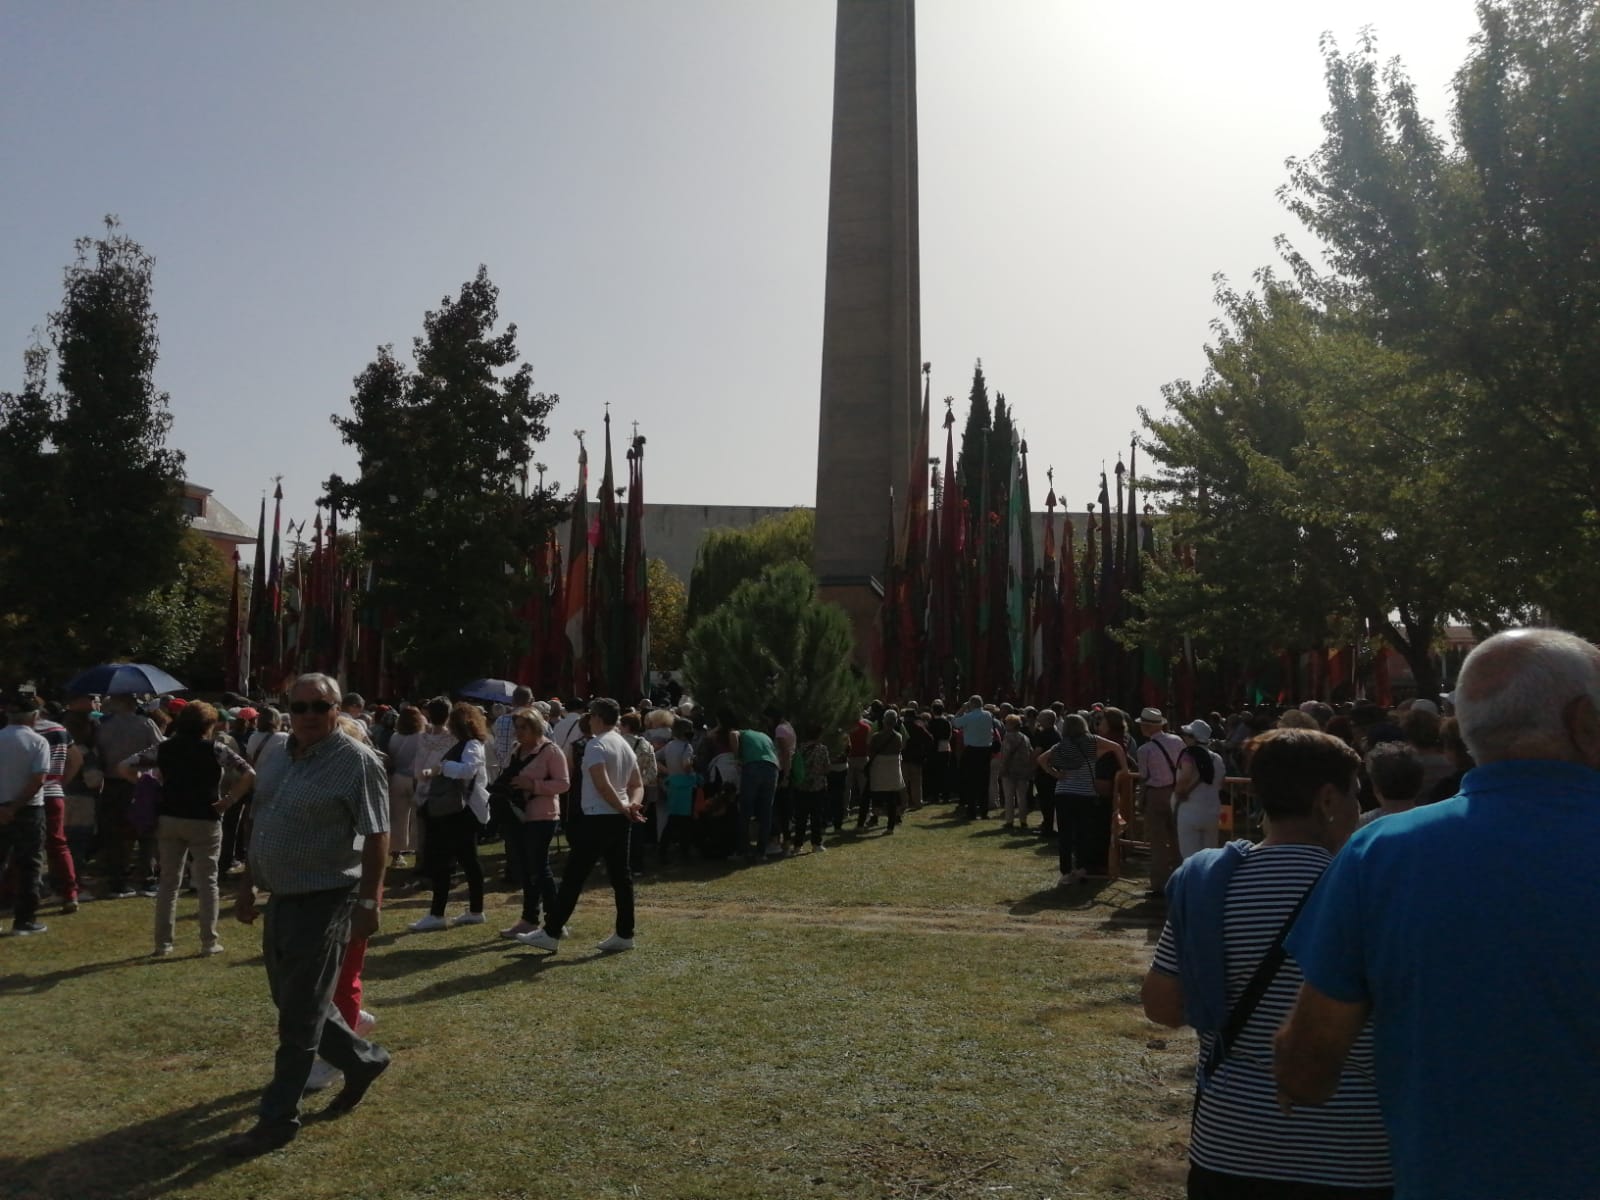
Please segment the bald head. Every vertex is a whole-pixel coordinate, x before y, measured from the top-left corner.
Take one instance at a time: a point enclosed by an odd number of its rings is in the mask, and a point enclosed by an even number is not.
[[[1498,634],[1474,648],[1463,664],[1454,698],[1460,734],[1476,760],[1481,763],[1514,758],[1538,758],[1588,761],[1589,753],[1574,741],[1574,721],[1600,721],[1600,649],[1571,633],[1552,629],[1521,629]]]

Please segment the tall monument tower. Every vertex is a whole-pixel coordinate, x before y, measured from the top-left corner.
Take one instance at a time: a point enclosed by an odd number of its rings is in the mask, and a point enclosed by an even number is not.
[[[911,466],[921,364],[914,0],[837,0],[837,17],[814,561],[822,596],[845,607],[854,618],[862,651],[878,609],[871,579],[882,576],[892,488],[898,527]]]

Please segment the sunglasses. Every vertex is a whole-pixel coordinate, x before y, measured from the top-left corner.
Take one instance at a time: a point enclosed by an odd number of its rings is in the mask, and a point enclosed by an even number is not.
[[[325,700],[316,700],[314,701],[295,701],[290,703],[289,710],[292,714],[301,715],[311,712],[322,716],[334,708],[334,704]]]

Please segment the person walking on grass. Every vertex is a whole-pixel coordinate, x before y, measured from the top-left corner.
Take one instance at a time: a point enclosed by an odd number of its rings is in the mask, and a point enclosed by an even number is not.
[[[543,927],[516,936],[520,943],[553,952],[557,950],[590,871],[603,858],[613,891],[616,908],[615,932],[597,946],[603,952],[630,950],[634,945],[634,893],[629,861],[629,839],[632,826],[645,820],[642,804],[643,787],[637,760],[627,741],[616,731],[621,709],[613,698],[597,698],[590,703],[588,716],[591,731],[581,762],[579,803],[571,808],[574,816],[567,834],[571,847],[555,906],[546,915]]]
[[[388,1052],[358,1036],[331,1002],[348,941],[376,934],[388,851],[388,803],[386,771],[376,753],[337,729],[340,687],[329,675],[311,674],[298,678],[290,690],[291,737],[284,751],[264,756],[256,780],[254,824],[235,909],[237,920],[250,925],[257,919],[256,884],[269,893],[263,926],[263,954],[269,987],[278,1015],[278,1044],[273,1078],[263,1094],[256,1126],[226,1143],[227,1153],[239,1157],[255,1156],[289,1143],[300,1129],[299,1103],[317,1054],[344,1073],[345,1084],[326,1112],[334,1117],[354,1109],[390,1063]]]
[[[468,882],[470,909],[447,923],[453,925],[484,924],[484,874],[477,854],[478,834],[489,818],[485,744],[488,734],[483,713],[473,704],[457,702],[447,716],[447,729],[455,741],[436,766],[426,768],[418,778],[419,801],[424,829],[424,854],[433,891],[429,913],[407,926],[412,932],[429,932],[447,928],[445,917],[454,867],[458,862]]]

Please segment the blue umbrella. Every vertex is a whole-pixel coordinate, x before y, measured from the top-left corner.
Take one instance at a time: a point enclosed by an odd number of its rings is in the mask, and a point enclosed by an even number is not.
[[[89,669],[68,682],[65,689],[70,693],[85,695],[95,694],[102,695],[139,694],[161,695],[188,690],[186,686],[158,668],[146,664],[126,663],[107,663]]]
[[[478,679],[458,689],[458,695],[464,698],[490,703],[510,704],[512,695],[517,685],[509,681],[497,679]]]

